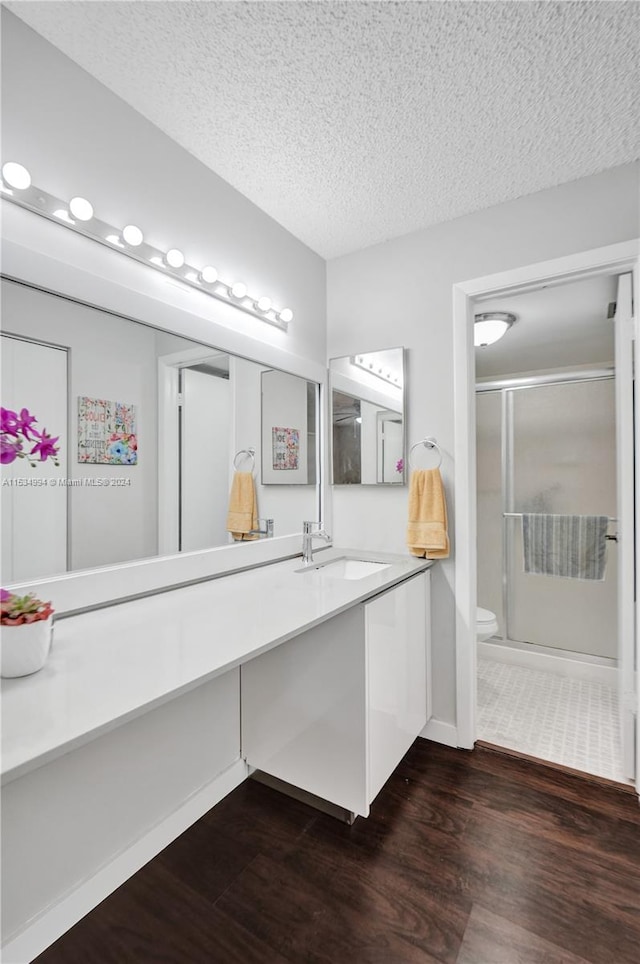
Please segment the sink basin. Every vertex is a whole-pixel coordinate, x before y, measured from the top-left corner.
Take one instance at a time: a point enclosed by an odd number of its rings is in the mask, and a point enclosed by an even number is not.
[[[320,563],[295,571],[312,573],[320,577],[332,579],[359,580],[389,568],[390,564],[354,558],[341,557],[324,563]]]

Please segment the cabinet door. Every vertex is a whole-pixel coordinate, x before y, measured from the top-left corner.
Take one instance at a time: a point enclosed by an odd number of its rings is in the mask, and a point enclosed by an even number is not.
[[[368,801],[372,801],[428,720],[428,698],[427,657],[429,645],[429,623],[428,600],[429,573],[422,573],[365,604],[367,688],[368,702],[367,723],[368,745]]]
[[[242,753],[249,765],[359,815],[367,816],[365,668],[363,606],[355,607],[249,661],[241,669]]]

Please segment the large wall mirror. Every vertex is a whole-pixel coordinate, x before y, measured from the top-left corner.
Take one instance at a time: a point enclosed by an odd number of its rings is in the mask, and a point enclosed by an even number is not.
[[[332,483],[337,484],[403,485],[406,478],[405,387],[404,349],[399,347],[384,350],[365,352],[330,360],[330,384],[332,439]]]
[[[2,454],[2,580],[4,585],[180,552],[226,545],[234,541],[227,527],[229,495],[235,469],[254,473],[259,519],[273,519],[275,536],[300,533],[303,518],[319,518],[317,447],[318,384],[119,315],[2,278],[2,407],[19,414],[25,408],[37,419],[34,428],[59,439],[58,467],[50,458],[31,467],[28,459]],[[271,479],[263,467],[279,458],[282,466]],[[289,430],[276,437],[275,429]],[[273,483],[287,480],[286,488]]]

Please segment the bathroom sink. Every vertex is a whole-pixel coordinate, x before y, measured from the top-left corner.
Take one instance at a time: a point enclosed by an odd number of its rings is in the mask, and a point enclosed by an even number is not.
[[[295,571],[299,573],[312,573],[320,578],[354,580],[361,579],[389,568],[390,564],[347,557],[341,557],[336,559],[311,565]]]

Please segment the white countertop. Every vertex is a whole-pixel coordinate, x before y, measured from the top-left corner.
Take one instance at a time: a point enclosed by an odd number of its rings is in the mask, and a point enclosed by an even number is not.
[[[334,548],[315,553],[315,563],[346,555],[391,563],[386,569],[358,580],[318,580],[311,570],[296,573],[303,565],[299,557],[56,621],[53,646],[45,667],[33,676],[2,680],[2,780],[8,782],[117,726],[233,668],[432,565],[428,559]]]

